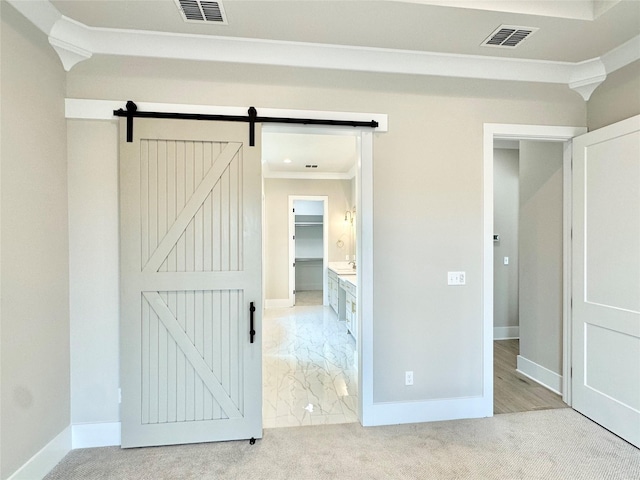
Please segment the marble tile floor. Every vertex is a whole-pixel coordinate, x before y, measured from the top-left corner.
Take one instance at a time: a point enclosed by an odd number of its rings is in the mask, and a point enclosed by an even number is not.
[[[344,322],[339,322],[332,308],[319,305],[265,310],[263,325],[263,423],[265,428],[357,422],[358,389],[357,384],[357,356],[354,339],[347,334]]]

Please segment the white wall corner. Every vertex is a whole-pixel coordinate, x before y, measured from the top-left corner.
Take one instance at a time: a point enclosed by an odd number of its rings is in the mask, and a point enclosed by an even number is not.
[[[517,359],[517,371],[521,374],[560,395],[562,395],[563,386],[562,379],[563,379],[562,375],[556,373],[518,354]]]
[[[72,426],[72,449],[85,448],[89,448],[111,446],[117,446],[121,445],[121,422],[104,422],[106,423],[84,424],[76,424]]]
[[[71,427],[68,426],[13,474],[7,480],[30,480],[42,478],[48,474],[72,449],[72,434]]]

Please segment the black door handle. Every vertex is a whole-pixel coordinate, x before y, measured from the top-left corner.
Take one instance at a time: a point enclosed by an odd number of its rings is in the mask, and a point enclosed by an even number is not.
[[[254,327],[254,313],[256,309],[255,310],[254,302],[250,302],[250,343],[254,343],[255,330]]]

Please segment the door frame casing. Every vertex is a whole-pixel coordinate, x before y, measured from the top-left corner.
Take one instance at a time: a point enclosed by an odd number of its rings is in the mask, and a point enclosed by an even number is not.
[[[295,304],[295,294],[293,293],[295,289],[295,267],[293,266],[295,262],[295,223],[294,202],[297,200],[314,201],[319,201],[323,202],[323,223],[322,227],[323,233],[323,306],[328,305],[327,285],[328,251],[328,206],[329,198],[325,195],[288,195],[288,228],[289,240],[288,244],[289,272],[289,306],[293,307]]]
[[[571,406],[571,254],[571,207],[572,203],[571,178],[572,138],[587,132],[587,127],[553,126],[484,123],[483,150],[483,320],[484,402],[489,417],[493,415],[493,254],[493,223],[494,207],[493,202],[494,140],[528,140],[563,143],[563,296],[563,340],[562,397],[564,402]]]

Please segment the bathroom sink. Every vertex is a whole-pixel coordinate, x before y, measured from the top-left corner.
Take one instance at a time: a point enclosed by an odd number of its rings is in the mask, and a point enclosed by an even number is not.
[[[331,268],[331,270],[332,270],[339,275],[355,275],[357,272],[357,270],[352,268],[344,269]]]
[[[333,262],[327,266],[329,269],[334,272],[338,275],[356,275],[357,269],[351,264],[347,262]]]

